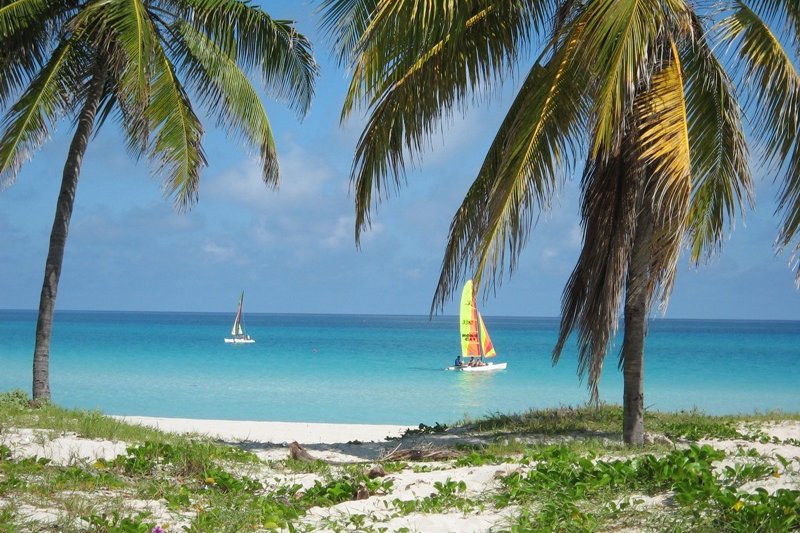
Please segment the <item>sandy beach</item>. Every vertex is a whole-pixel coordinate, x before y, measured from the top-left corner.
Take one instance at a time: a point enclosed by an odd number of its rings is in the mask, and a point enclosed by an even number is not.
[[[121,416],[116,418],[129,423],[143,425],[174,433],[196,433],[228,441],[249,441],[267,443],[286,443],[295,441],[301,444],[310,444],[384,441],[387,437],[392,438],[399,437],[410,427],[397,425],[346,424],[320,423],[282,422],[214,420],[145,417],[138,416]]]
[[[542,444],[542,435],[508,434],[484,434],[460,428],[437,434],[410,433],[401,438],[408,428],[404,426],[384,425],[234,421],[140,417],[127,416],[118,419],[168,432],[209,437],[215,441],[233,445],[255,454],[260,461],[237,469],[234,474],[259,481],[267,493],[289,486],[299,487],[298,495],[324,481],[335,469],[360,468],[365,471],[387,456],[405,450],[455,450],[457,445],[474,445],[513,441]],[[312,507],[299,520],[302,531],[341,531],[356,515],[366,522],[351,530],[372,531],[365,524],[387,531],[452,532],[504,531],[521,509],[515,505],[499,506],[491,504],[505,477],[525,474],[536,466],[528,461],[506,461],[470,464],[448,459],[420,462],[409,461],[381,479],[387,489],[333,505]],[[800,490],[800,422],[786,421],[778,423],[765,423],[759,428],[761,439],[700,440],[696,445],[708,444],[727,454],[714,468],[721,473],[747,461],[774,461],[777,466],[772,474],[742,485],[740,490],[750,492],[763,489],[772,494],[781,489]],[[17,460],[27,457],[47,458],[53,465],[89,467],[125,454],[128,443],[85,438],[73,433],[24,428],[3,428],[0,441]],[[89,495],[95,505],[105,505],[114,511],[145,512],[168,531],[184,531],[200,510],[175,510],[162,499],[131,498],[109,491]],[[431,501],[446,486],[454,483],[463,484],[456,497],[463,502],[480,502],[479,506],[398,512],[403,503]],[[312,457],[326,463],[332,470],[328,474],[292,471],[284,466],[289,454],[288,443],[299,442]],[[52,505],[38,506],[28,501],[14,503],[18,513],[33,524],[57,524],[64,520],[63,511]],[[647,513],[671,512],[671,493],[666,493],[634,499]],[[553,442],[571,442],[583,436],[556,437]],[[675,449],[688,448],[690,442],[669,443]],[[13,503],[7,496],[0,498],[0,507]],[[636,528],[621,527],[620,531],[640,531]]]

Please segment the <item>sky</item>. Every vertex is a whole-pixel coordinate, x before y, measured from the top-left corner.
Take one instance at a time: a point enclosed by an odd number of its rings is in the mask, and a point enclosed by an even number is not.
[[[262,5],[275,18],[296,20],[298,29],[312,40],[321,71],[312,108],[302,122],[281,104],[264,98],[277,141],[282,182],[278,192],[263,187],[256,163],[236,140],[230,140],[208,120],[204,146],[209,165],[203,172],[199,202],[189,213],[177,214],[145,162],[130,159],[115,123],[109,121],[92,141],[84,159],[58,293],[57,310],[96,310],[233,312],[241,290],[246,291],[245,311],[280,313],[428,314],[452,217],[473,180],[497,128],[511,102],[517,80],[513,80],[442,125],[442,132],[408,176],[407,184],[379,206],[358,250],[353,242],[354,209],[350,183],[352,156],[364,119],[360,114],[340,125],[339,115],[348,80],[346,69],[338,67],[317,28],[318,20],[311,2],[262,1]],[[774,214],[776,186],[759,164],[752,164],[757,182],[757,206],[738,221],[720,256],[697,269],[683,256],[665,318],[800,319],[800,292],[795,287],[788,253],[776,254],[773,246],[780,219]],[[38,305],[50,229],[71,131],[70,122],[62,122],[46,144],[23,169],[13,185],[0,192],[0,309],[35,309]],[[577,175],[565,183],[552,210],[542,216],[522,255],[518,270],[480,305],[485,315],[520,316],[559,316],[561,292],[575,264],[581,246]],[[443,313],[456,314],[457,302],[449,302]]]

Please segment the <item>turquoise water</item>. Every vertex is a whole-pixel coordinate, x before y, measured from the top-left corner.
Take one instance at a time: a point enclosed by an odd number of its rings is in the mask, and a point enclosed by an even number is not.
[[[589,396],[577,377],[574,346],[570,346],[557,367],[551,365],[550,353],[557,335],[557,318],[485,318],[501,360],[510,363],[507,371],[479,375],[443,371],[460,349],[456,317],[376,316],[247,314],[247,332],[257,340],[255,345],[236,346],[223,344],[233,318],[232,314],[91,312],[59,312],[56,316],[51,353],[51,385],[54,402],[67,407],[96,408],[108,414],[284,421],[415,424],[450,423],[464,417],[552,406],[582,405]],[[773,410],[800,411],[800,322],[656,320],[651,324],[645,355],[645,405],[652,410],[699,409],[716,414]],[[30,387],[35,318],[34,311],[0,311],[0,390]],[[601,399],[620,404],[623,380],[616,366],[618,346],[608,357],[601,385]]]

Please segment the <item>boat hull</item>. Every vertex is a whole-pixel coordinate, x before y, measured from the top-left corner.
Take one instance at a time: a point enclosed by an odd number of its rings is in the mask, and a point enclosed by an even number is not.
[[[225,338],[224,341],[225,343],[236,344],[250,344],[255,343],[255,340],[251,338],[244,339],[232,338],[234,339],[229,338]]]
[[[459,371],[468,372],[488,372],[500,370],[503,370],[507,368],[507,363],[500,363],[496,364],[491,362],[483,366],[463,366],[459,367],[453,366],[448,367],[447,370]]]

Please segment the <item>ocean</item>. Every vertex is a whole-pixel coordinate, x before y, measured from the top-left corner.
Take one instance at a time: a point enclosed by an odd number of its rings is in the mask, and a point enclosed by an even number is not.
[[[569,345],[558,365],[552,366],[551,353],[557,334],[558,318],[484,317],[498,353],[497,362],[509,362],[507,371],[479,374],[444,371],[460,349],[457,317],[394,316],[246,314],[246,331],[258,341],[251,345],[225,345],[222,339],[229,334],[233,313],[57,312],[55,319],[50,365],[53,401],[63,406],[100,410],[107,414],[216,419],[395,424],[444,423],[496,413],[511,413],[533,408],[584,405],[588,398],[586,386],[578,380],[575,345]],[[645,355],[645,406],[652,410],[687,410],[695,408],[711,414],[751,413],[778,410],[800,412],[800,321],[738,321],[657,319],[651,322]],[[34,311],[0,311],[0,391],[30,388],[36,315]],[[622,403],[622,373],[617,367],[620,337],[607,357],[600,388],[603,402]]]

